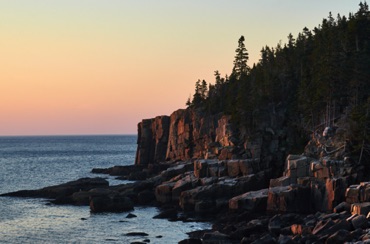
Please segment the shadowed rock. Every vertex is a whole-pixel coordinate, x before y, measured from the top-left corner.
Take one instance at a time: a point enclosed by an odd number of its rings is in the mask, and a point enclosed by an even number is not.
[[[82,178],[75,181],[71,181],[60,185],[51,186],[36,190],[24,190],[13,192],[2,194],[1,196],[29,197],[40,198],[49,198],[52,199],[70,197],[73,193],[83,191],[88,191],[94,188],[104,188],[109,186],[109,182],[102,178]]]

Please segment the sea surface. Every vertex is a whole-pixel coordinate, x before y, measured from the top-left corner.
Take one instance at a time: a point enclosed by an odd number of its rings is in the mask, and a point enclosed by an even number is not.
[[[170,222],[166,220],[152,218],[160,212],[155,207],[136,207],[131,213],[135,214],[137,218],[126,218],[128,212],[118,213],[91,214],[88,206],[71,206],[51,205],[44,199],[0,197],[0,243],[129,243],[137,241],[146,241],[150,243],[175,243],[188,237],[187,232],[203,229],[211,227],[209,223],[185,222]],[[0,137],[0,194],[19,190],[40,188],[63,183],[85,177],[95,177],[99,176],[108,178],[110,185],[125,183],[109,176],[92,174],[91,169],[96,168],[105,168],[117,165],[130,165],[134,163],[136,148],[136,136],[127,136],[38,136],[16,137]],[[124,236],[129,232],[145,232],[149,236],[141,237],[135,237]]]

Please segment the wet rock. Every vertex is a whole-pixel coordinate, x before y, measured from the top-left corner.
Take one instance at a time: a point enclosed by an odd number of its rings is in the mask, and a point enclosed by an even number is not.
[[[148,175],[147,172],[143,171],[140,171],[136,172],[132,172],[128,175],[127,179],[131,181],[137,181],[137,180],[141,181],[147,179]]]
[[[98,177],[96,178],[82,178],[75,181],[71,181],[60,185],[51,186],[36,190],[25,190],[14,192],[3,194],[0,196],[5,196],[28,197],[37,197],[54,199],[57,198],[61,199],[67,197],[71,196],[73,193],[83,191],[88,191],[94,188],[101,188],[108,187],[109,184],[107,180]],[[70,202],[70,200],[67,201]]]
[[[95,213],[104,212],[120,212],[133,210],[133,203],[129,198],[120,196],[119,195],[111,196],[107,195],[109,196],[95,196],[90,198],[90,208],[91,212]]]
[[[157,215],[152,218],[156,219],[177,219],[178,211],[176,209],[172,208],[171,209],[167,209],[163,210]]]
[[[138,217],[134,214],[130,213],[125,217],[128,218],[135,218]]]
[[[213,232],[207,233],[204,234],[202,240],[204,241],[201,243],[206,244],[218,244],[231,242],[231,240],[229,236],[221,233],[217,231]]]
[[[147,233],[143,232],[130,232],[123,235],[127,236],[149,236]]]
[[[259,219],[254,219],[245,224],[244,222],[241,223],[237,225],[236,225],[232,227],[237,229],[233,231],[232,231],[230,235],[231,239],[237,239],[241,240],[245,237],[249,237],[252,235],[260,234],[265,233],[268,229],[267,230],[267,225],[268,221],[263,220]],[[246,238],[245,240],[244,238],[244,242],[247,242]],[[251,242],[249,239],[249,243]]]
[[[84,191],[79,191],[81,192],[77,192],[73,193],[71,197],[71,201],[76,205],[88,205],[89,203],[89,199],[92,193]],[[56,201],[54,201],[54,203],[58,203],[60,200],[61,199],[56,199]]]
[[[200,200],[196,202],[194,208],[195,212],[200,213],[211,213],[216,212],[217,209],[216,202],[211,200]]]
[[[163,203],[167,203],[172,201],[172,190],[174,186],[177,183],[173,182],[165,182],[155,188],[155,196],[157,201]]]
[[[131,173],[134,172],[138,172],[143,170],[143,167],[139,165],[127,165],[123,166],[115,166],[108,168],[93,168],[91,172],[93,173],[100,174],[108,174],[112,176],[127,176]]]
[[[143,191],[138,193],[137,197],[138,199],[138,203],[143,205],[147,205],[152,203],[156,198],[155,193],[151,190],[145,190]]]
[[[180,244],[202,244],[202,240],[201,239],[191,238],[187,238],[189,239],[180,240],[182,241],[178,242]]]

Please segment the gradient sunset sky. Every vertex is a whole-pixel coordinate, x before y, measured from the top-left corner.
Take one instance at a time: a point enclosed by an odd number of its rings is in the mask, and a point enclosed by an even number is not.
[[[175,110],[185,107],[186,100],[193,92],[195,83],[199,78],[214,83],[214,70],[219,70],[222,76],[231,72],[238,39],[241,35],[245,35],[245,44],[250,55],[249,66],[258,61],[261,48],[266,45],[274,48],[280,40],[285,43],[290,32],[295,36],[306,26],[312,30],[331,12],[336,17],[337,13],[348,16],[349,12],[356,12],[360,1],[348,0],[231,0],[59,0],[0,0],[0,135],[124,134],[136,134],[137,123],[143,119],[163,115],[169,115]]]

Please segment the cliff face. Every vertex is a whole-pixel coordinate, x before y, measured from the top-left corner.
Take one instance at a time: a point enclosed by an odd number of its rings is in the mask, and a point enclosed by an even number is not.
[[[159,116],[153,119],[146,119],[141,121],[138,125],[138,140],[137,142],[138,146],[136,156],[135,164],[140,165],[145,165],[151,163],[157,163],[163,161],[165,161],[168,141],[170,117],[166,116]]]
[[[138,124],[138,146],[136,160],[135,164],[142,165],[156,163],[167,160],[169,161],[184,160],[188,160],[194,158],[213,158],[220,155],[223,148],[229,147],[233,147],[236,140],[233,136],[235,134],[230,123],[230,117],[221,115],[205,116],[201,112],[188,109],[181,109],[172,113],[170,117],[166,116],[162,116],[151,119],[146,119]],[[223,157],[227,159],[232,157],[232,152],[228,153],[224,153]]]
[[[219,128],[218,122],[223,118],[228,124],[228,119],[221,116],[222,115],[205,116],[201,113],[190,109],[183,109],[173,112],[170,118],[170,129],[166,158],[169,160],[185,160],[193,158],[209,158],[215,156],[215,149],[218,145],[218,140],[216,140],[217,132]],[[228,141],[228,138],[224,138],[226,134],[220,135],[226,130],[219,130],[220,134],[218,137]]]
[[[211,159],[216,158],[221,160],[234,159],[250,159],[259,160],[261,165],[265,168],[276,168],[282,170],[284,160],[288,149],[294,142],[290,132],[284,126],[285,115],[283,110],[278,110],[271,112],[267,110],[260,112],[259,121],[256,125],[253,132],[247,132],[241,128],[237,128],[231,121],[231,117],[223,114],[209,115],[199,110],[189,109],[181,109],[172,113],[171,116],[162,116],[151,119],[146,119],[138,124],[138,147],[135,165],[140,165],[155,164],[164,161],[183,161],[193,159]]]

